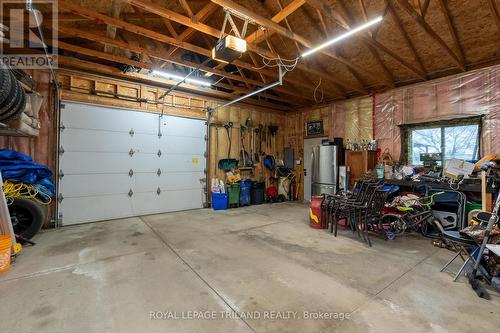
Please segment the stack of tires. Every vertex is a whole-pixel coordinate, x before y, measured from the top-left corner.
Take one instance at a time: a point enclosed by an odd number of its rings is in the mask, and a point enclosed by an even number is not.
[[[17,80],[10,69],[4,64],[0,62],[0,122],[5,122],[16,116],[24,111],[26,104],[26,95],[24,89]]]

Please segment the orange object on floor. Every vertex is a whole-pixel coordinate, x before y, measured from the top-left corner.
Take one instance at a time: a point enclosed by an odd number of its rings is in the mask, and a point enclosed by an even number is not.
[[[310,207],[309,209],[309,213],[310,227],[318,229],[325,229],[325,223],[321,220],[323,219],[321,211],[321,205],[323,201],[324,197],[322,196],[313,196],[311,199]]]
[[[10,236],[0,235],[0,273],[6,272],[9,269],[11,260],[11,254],[12,240]]]

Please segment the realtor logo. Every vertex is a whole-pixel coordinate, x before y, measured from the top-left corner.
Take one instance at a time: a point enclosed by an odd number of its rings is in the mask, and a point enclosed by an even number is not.
[[[0,61],[12,67],[16,67],[22,69],[46,69],[51,66],[57,68],[57,33],[58,29],[57,10],[57,0],[1,0],[0,5]]]

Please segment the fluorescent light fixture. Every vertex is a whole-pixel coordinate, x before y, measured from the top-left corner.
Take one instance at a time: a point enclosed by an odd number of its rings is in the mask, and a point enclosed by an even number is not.
[[[305,57],[322,49],[340,41],[357,33],[365,29],[382,21],[384,17],[380,16],[358,27],[351,30],[320,45],[305,52],[301,55],[301,57]]]
[[[257,90],[240,97],[236,99],[219,106],[214,109],[216,109],[228,106],[238,102],[242,100],[250,97],[256,94],[260,93],[264,91],[272,88],[278,85],[280,85],[282,84],[281,80],[270,84]]]
[[[164,71],[163,71],[156,70],[152,71],[152,74],[164,77],[168,79],[176,80],[181,82],[184,81],[187,83],[195,84],[196,85],[209,86],[213,85],[210,82],[191,78],[187,78],[180,75]]]

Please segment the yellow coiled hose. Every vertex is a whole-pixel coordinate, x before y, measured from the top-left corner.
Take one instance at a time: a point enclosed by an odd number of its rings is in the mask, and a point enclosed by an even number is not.
[[[31,199],[43,205],[49,205],[52,201],[50,194],[44,192],[35,186],[30,184],[20,183],[13,183],[7,180],[8,181],[4,181],[3,189],[5,196],[9,203],[13,200],[17,198],[26,198]]]

